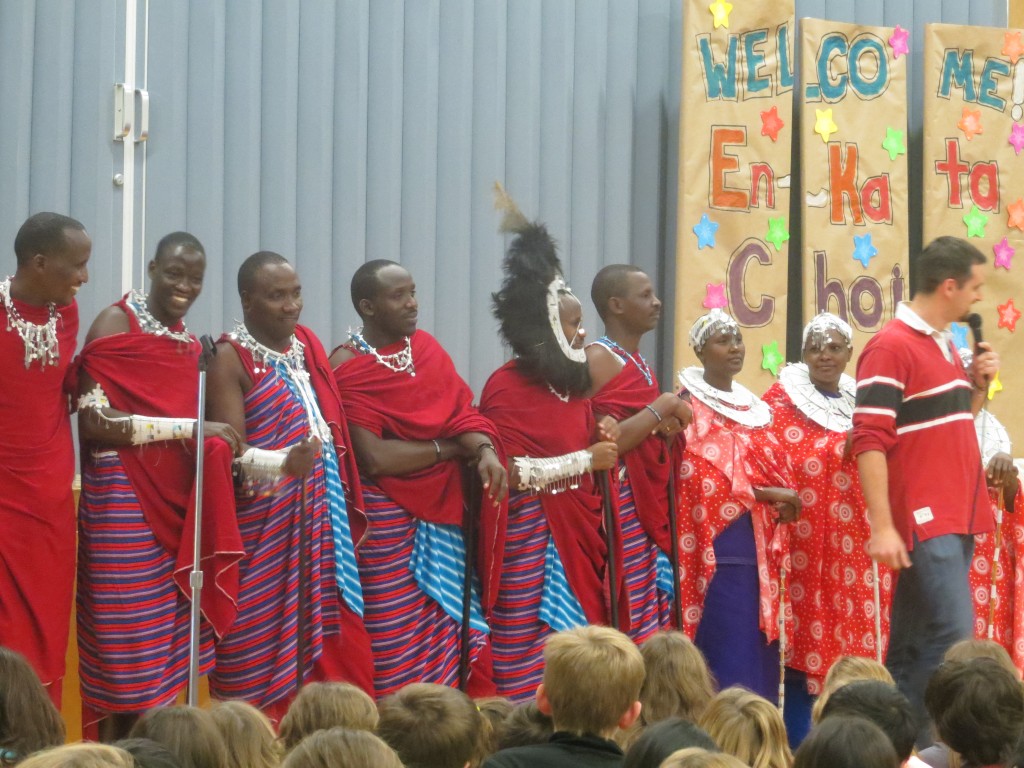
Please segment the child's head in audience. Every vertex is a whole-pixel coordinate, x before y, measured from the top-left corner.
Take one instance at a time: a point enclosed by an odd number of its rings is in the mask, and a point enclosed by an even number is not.
[[[227,701],[216,704],[209,710],[212,718],[224,740],[227,750],[229,768],[277,768],[281,759],[281,748],[270,721],[264,714],[250,704],[239,701]]]
[[[1003,646],[993,640],[972,638],[959,641],[949,648],[944,655],[943,661],[966,661],[976,658],[989,658],[996,661],[1013,674],[1020,678],[1020,673],[1015,666],[1009,654]]]
[[[130,737],[148,738],[160,743],[177,758],[182,768],[229,768],[226,744],[209,711],[189,706],[171,706],[148,711],[132,726]]]
[[[498,743],[499,750],[515,747],[547,743],[555,730],[551,717],[541,712],[538,707],[536,701],[521,702],[514,707],[503,722]]]
[[[17,764],[22,768],[134,768],[135,764],[131,755],[122,749],[109,745],[90,743],[79,743],[46,749]]]
[[[812,707],[812,722],[817,723],[821,716],[821,712],[831,693],[846,684],[858,680],[875,680],[887,683],[894,684],[892,676],[885,666],[873,659],[856,656],[842,656],[836,660],[827,672],[821,693]]]
[[[336,727],[311,733],[303,739],[290,751],[280,768],[405,768],[395,751],[375,735],[365,730],[357,730]]]
[[[731,755],[698,747],[691,747],[675,751],[660,764],[660,768],[748,768],[745,764],[737,758]]]
[[[925,704],[941,739],[968,764],[977,766],[1001,763],[1008,758],[1024,727],[1024,689],[1016,675],[992,658],[974,658],[966,661],[948,661],[941,664],[928,683],[925,694]]]
[[[50,747],[62,745],[65,739],[65,727],[60,715],[34,671],[22,655],[0,645],[0,765],[9,765],[34,752]]]
[[[116,741],[113,745],[129,753],[134,761],[135,768],[180,768],[180,763],[172,753],[160,744],[148,738],[127,738]]]
[[[828,699],[821,713],[822,720],[835,716],[857,716],[865,718],[876,725],[888,736],[901,763],[905,762],[912,754],[917,731],[913,713],[909,700],[893,685],[875,680],[862,680],[849,683],[835,690]]]
[[[505,722],[513,709],[512,701],[502,697],[486,697],[476,700],[477,708],[487,722],[486,757],[499,750]]]
[[[654,723],[672,716],[693,720],[698,718],[715,693],[715,685],[702,653],[682,632],[667,631],[654,634],[641,646],[641,653],[645,664],[646,676],[639,696],[642,703],[641,719],[644,724]]]
[[[380,737],[397,752],[403,764],[409,768],[463,768],[467,765],[476,766],[482,760],[487,747],[487,723],[472,700],[464,693],[446,686],[423,683],[417,683],[405,687],[379,702],[379,721],[377,731]]]
[[[286,714],[281,720],[279,728],[279,738],[288,751],[303,738],[316,731],[336,727],[358,730],[374,731],[378,721],[378,713],[374,701],[361,689],[351,684],[340,682],[313,682],[304,686],[290,705]]]
[[[864,718],[854,716],[825,718],[811,732],[796,751],[793,768],[899,768],[900,761],[888,737],[879,727]]]
[[[785,726],[778,708],[767,700],[743,688],[733,687],[722,691],[712,699],[699,721],[702,726],[723,752],[733,755],[753,768],[789,768],[793,758],[788,745]]]
[[[548,638],[545,645],[543,683],[538,687],[537,700],[540,711],[551,716],[556,731],[565,731],[579,735],[587,733],[611,739],[617,729],[627,729],[638,718],[641,707],[639,696],[645,675],[643,660],[639,650],[627,636],[611,628],[599,626],[586,626],[557,633]]]
[[[711,751],[717,752],[718,747],[707,733],[691,721],[676,717],[671,717],[645,727],[626,752],[623,764],[624,768],[659,768],[664,760],[674,753],[687,748],[696,747]]]

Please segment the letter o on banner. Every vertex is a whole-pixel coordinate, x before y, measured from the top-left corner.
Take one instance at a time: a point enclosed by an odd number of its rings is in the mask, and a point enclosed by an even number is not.
[[[854,91],[865,100],[874,99],[884,91],[889,79],[887,55],[883,43],[874,34],[865,34],[858,37],[849,48],[849,76],[850,84]]]

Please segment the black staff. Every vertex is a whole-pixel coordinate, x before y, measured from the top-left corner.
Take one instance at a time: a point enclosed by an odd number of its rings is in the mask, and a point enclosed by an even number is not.
[[[618,594],[617,568],[615,555],[616,551],[615,528],[617,524],[611,497],[610,470],[605,470],[598,473],[603,502],[605,534],[608,557],[609,596],[610,604],[611,624],[614,629],[619,629]]]
[[[466,502],[463,508],[463,534],[465,549],[465,556],[463,582],[462,618],[460,632],[459,690],[466,691],[469,676],[471,631],[470,621],[472,600],[472,591],[474,570],[473,563],[476,547],[476,520],[481,500],[481,490],[479,476],[471,468],[464,471],[464,485]]]
[[[672,457],[672,443],[666,440],[666,448],[668,452],[670,469],[668,484],[668,515],[670,531],[670,559],[673,578],[673,614],[677,630],[683,630],[679,572],[679,559],[680,561],[678,534],[678,516],[676,490],[675,467]]]

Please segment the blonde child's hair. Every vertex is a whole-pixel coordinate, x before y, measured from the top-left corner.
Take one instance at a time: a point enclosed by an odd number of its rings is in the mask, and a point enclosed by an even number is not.
[[[378,711],[373,699],[357,686],[341,682],[313,682],[304,686],[293,700],[279,726],[279,737],[287,752],[306,736],[318,730],[341,727],[353,730],[375,731],[378,723]]]
[[[752,768],[791,768],[793,757],[789,747],[784,721],[777,707],[763,698],[746,689],[739,687],[731,687],[722,691],[713,698],[698,722],[718,745],[722,751],[733,755]]]
[[[551,711],[556,730],[579,734],[590,733],[604,737],[613,734],[620,720],[638,700],[645,675],[643,658],[638,648],[626,635],[609,627],[585,626],[557,633],[548,638],[544,650],[545,669],[543,675],[544,690],[551,707]]]
[[[716,693],[716,687],[703,654],[685,634],[677,631],[662,631],[652,635],[640,648],[645,665],[646,675],[639,697],[642,703],[641,718],[644,724],[651,724],[674,716],[696,721]]]
[[[668,756],[658,768],[747,768],[745,764],[734,756],[721,752],[714,752],[698,747],[690,747],[676,751]]]
[[[826,675],[821,693],[812,707],[811,714],[812,723],[816,724],[820,721],[822,712],[827,699],[834,691],[850,682],[865,680],[878,681],[895,685],[894,680],[891,674],[885,666],[873,659],[865,657],[846,655],[838,658],[829,669]]]
[[[211,718],[223,737],[227,747],[229,766],[233,768],[277,768],[281,763],[282,751],[271,723],[267,716],[253,706],[243,701],[226,701],[215,704],[210,710]]]
[[[79,743],[52,748],[37,753],[17,764],[26,768],[135,768],[135,762],[131,754],[119,748],[110,745],[90,743]]]
[[[966,661],[977,658],[990,658],[1012,673],[1019,679],[1021,675],[1020,671],[1015,666],[1009,654],[1003,646],[993,640],[972,638],[959,641],[949,648],[944,655],[943,660],[948,662],[959,661]]]

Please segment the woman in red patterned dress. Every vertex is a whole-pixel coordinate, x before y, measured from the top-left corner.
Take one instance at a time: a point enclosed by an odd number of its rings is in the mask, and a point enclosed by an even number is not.
[[[888,568],[879,566],[879,607],[875,598],[873,565],[864,548],[870,533],[855,459],[849,452],[847,442],[855,402],[856,382],[844,372],[852,353],[852,330],[846,322],[831,313],[820,313],[803,329],[802,363],[786,366],[764,396],[773,413],[772,430],[788,453],[804,508],[799,521],[791,527],[790,546],[792,566],[788,595],[793,610],[795,629],[786,666],[798,673],[788,678],[800,682],[805,674],[809,693],[820,694],[822,680],[835,660],[844,654],[882,659],[888,639],[889,608],[893,582]]]
[[[779,678],[779,575],[787,556],[787,527],[779,524],[796,518],[801,504],[785,462],[785,453],[768,428],[772,417],[766,404],[732,378],[742,370],[746,350],[736,321],[718,308],[696,320],[688,339],[704,367],[689,367],[679,373],[684,395],[690,397],[694,419],[686,430],[686,444],[677,492],[680,512],[680,591],[685,629],[704,654],[721,688],[740,684],[766,698],[774,698]]]

